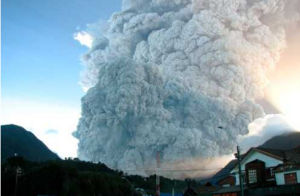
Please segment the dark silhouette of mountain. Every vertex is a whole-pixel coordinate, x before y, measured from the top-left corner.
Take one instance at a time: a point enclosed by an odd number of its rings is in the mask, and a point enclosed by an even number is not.
[[[1,161],[5,161],[6,159],[15,155],[16,154],[23,157],[28,160],[33,161],[42,161],[60,159],[58,155],[49,150],[48,147],[33,134],[22,127],[15,125],[1,125]]]
[[[274,149],[277,149],[286,150],[295,148],[299,146],[300,146],[300,132],[292,132],[288,133],[285,133],[281,135],[275,136],[267,141],[259,147]]]

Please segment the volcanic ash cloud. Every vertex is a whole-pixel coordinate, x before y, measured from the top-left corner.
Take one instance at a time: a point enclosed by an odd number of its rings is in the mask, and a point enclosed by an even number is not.
[[[92,46],[83,59],[87,67],[82,83],[84,88],[89,89],[82,99],[82,114],[77,130],[74,134],[79,140],[78,156],[82,159],[104,163],[113,168],[141,174],[148,173],[142,169],[154,168],[156,152],[160,152],[162,164],[201,158],[216,157],[232,153],[236,145],[237,137],[248,134],[247,125],[255,119],[264,115],[262,108],[254,100],[263,96],[263,90],[268,81],[266,75],[276,64],[285,45],[285,27],[289,21],[296,21],[298,18],[297,11],[289,4],[295,1],[275,0],[203,0],[194,1],[187,0],[124,0],[122,10],[112,16],[104,29],[96,28],[90,33],[93,38]]]

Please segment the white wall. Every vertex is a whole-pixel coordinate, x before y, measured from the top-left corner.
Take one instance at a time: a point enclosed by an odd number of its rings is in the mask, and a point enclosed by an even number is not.
[[[293,173],[296,171],[297,179],[297,183],[300,183],[300,170],[295,171],[297,170],[293,171],[290,171],[275,173],[276,184],[279,185],[283,185],[285,184],[284,175],[284,174]]]
[[[241,169],[244,174],[245,172],[245,165],[248,163],[253,161],[257,159],[261,161],[265,162],[265,168],[274,167],[278,165],[283,163],[283,161],[279,160],[261,153],[254,150],[253,150],[247,155],[248,156],[244,158],[241,163]],[[233,174],[235,174],[236,180],[236,185],[239,185],[239,178],[238,169],[238,165],[230,172]]]
[[[235,184],[238,185],[240,184],[239,174],[237,172],[235,175]],[[243,170],[242,172],[245,177],[245,173]],[[246,183],[244,179],[244,185]]]
[[[239,178],[239,174],[235,174],[235,184],[238,185],[240,184]]]

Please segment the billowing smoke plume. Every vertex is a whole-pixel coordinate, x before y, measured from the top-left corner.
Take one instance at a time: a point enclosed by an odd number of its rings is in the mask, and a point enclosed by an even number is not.
[[[256,119],[254,122],[250,123],[248,127],[249,133],[246,135],[240,136],[238,139],[241,149],[243,153],[249,150],[250,148],[255,147],[261,145],[273,137],[279,135],[286,133],[298,131],[291,126],[285,116],[281,114],[270,114],[260,118]]]
[[[263,96],[263,90],[267,82],[266,74],[275,66],[285,45],[285,32],[284,28],[288,21],[299,19],[290,0],[131,0],[124,0],[122,11],[113,15],[104,30],[92,33],[93,41],[91,49],[83,58],[87,68],[82,84],[89,90],[82,100],[82,115],[75,135],[79,140],[78,154],[80,158],[97,162],[104,162],[111,167],[135,173],[147,173],[144,168],[154,168],[156,152],[160,152],[162,164],[174,163],[185,160],[214,157],[232,153],[236,145],[237,137],[248,133],[247,127],[250,122],[264,114],[262,108],[254,100]]]

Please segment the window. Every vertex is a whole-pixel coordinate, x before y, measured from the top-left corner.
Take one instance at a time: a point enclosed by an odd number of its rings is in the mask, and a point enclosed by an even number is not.
[[[257,183],[257,171],[254,169],[249,169],[248,172],[248,178],[249,184]]]
[[[297,179],[295,171],[294,173],[292,173],[284,174],[285,185],[286,184],[296,184],[297,183]]]

